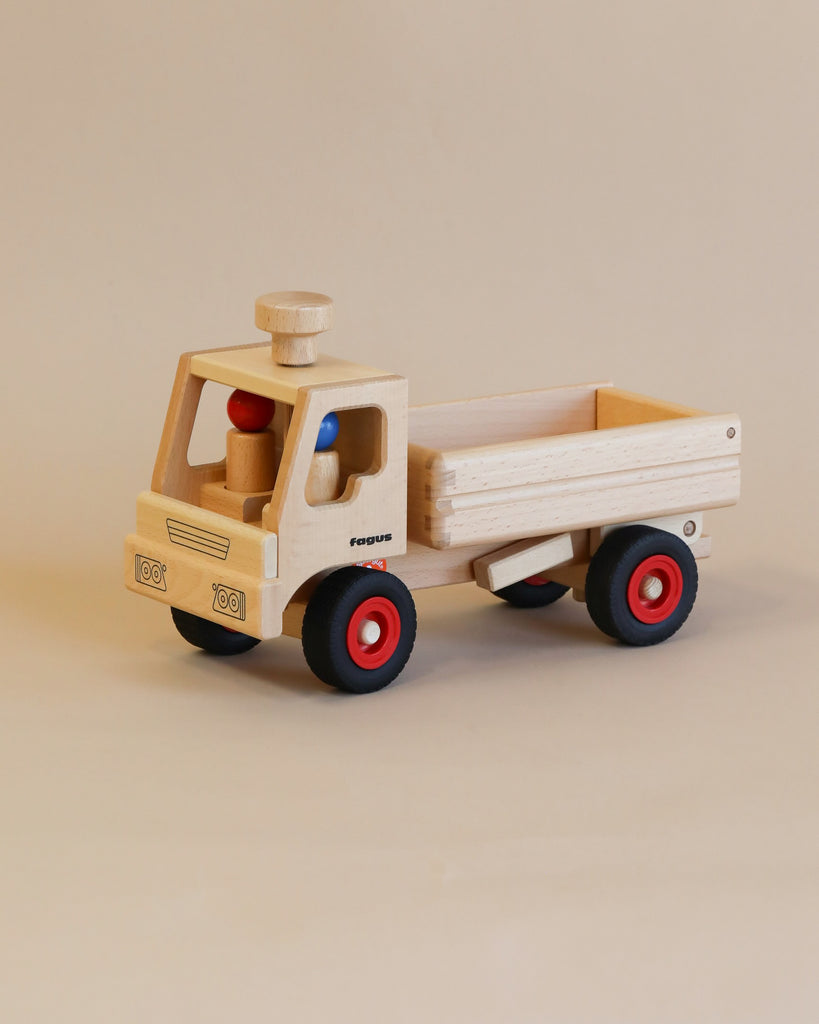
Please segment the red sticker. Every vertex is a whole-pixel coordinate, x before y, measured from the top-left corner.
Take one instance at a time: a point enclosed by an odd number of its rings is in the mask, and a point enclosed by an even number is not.
[[[375,560],[358,562],[355,566],[385,571],[387,567],[385,559],[377,559]]]

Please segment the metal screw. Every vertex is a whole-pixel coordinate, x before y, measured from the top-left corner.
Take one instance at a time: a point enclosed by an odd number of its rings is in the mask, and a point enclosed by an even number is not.
[[[735,437],[736,433],[736,432],[735,428],[731,427],[727,429],[727,437],[730,439]]]
[[[696,525],[694,521],[688,520],[684,525],[683,529],[684,535],[688,537],[693,536],[696,531]]]

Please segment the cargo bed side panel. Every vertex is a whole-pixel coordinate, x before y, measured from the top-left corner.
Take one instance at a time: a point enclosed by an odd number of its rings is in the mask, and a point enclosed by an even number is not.
[[[435,548],[444,548],[487,541],[500,541],[731,505],[739,498],[740,423],[734,414],[685,418],[525,441],[441,452],[425,461],[426,478],[423,490],[423,540]]]

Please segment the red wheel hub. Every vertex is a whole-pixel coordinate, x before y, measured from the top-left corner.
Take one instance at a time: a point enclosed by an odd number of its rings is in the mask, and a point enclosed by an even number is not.
[[[666,620],[678,606],[683,593],[683,578],[681,569],[674,559],[666,555],[652,555],[640,563],[630,577],[627,590],[627,600],[630,611],[639,621],[648,624],[654,624]]]
[[[537,586],[543,586],[549,584],[550,580],[538,574],[529,577],[524,580],[524,582],[530,585]]]
[[[384,597],[377,596],[367,599],[358,606],[349,621],[346,634],[347,650],[354,663],[361,668],[370,670],[379,668],[388,662],[397,648],[401,634],[401,620],[398,610],[392,602]]]

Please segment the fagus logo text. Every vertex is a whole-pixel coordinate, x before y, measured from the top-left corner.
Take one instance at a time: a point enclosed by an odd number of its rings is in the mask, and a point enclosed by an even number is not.
[[[354,537],[350,539],[350,547],[361,546],[368,546],[380,543],[387,542],[392,540],[392,533],[388,533],[384,534],[365,537]]]

